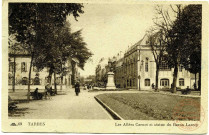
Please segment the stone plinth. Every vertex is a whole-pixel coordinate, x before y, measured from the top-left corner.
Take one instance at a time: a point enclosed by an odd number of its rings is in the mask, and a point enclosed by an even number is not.
[[[108,75],[107,82],[106,89],[116,89],[114,81],[114,73],[112,72],[108,72],[107,75]]]

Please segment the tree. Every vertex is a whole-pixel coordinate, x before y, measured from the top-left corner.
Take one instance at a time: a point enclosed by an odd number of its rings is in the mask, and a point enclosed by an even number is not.
[[[184,36],[183,49],[184,54],[181,60],[181,64],[183,65],[185,69],[195,74],[195,84],[197,84],[196,81],[196,74],[199,73],[199,81],[198,88],[200,91],[201,87],[201,83],[200,85],[201,79],[201,36],[202,18],[202,6],[200,5],[189,5],[185,7],[182,13],[181,17],[178,22],[180,25],[181,23],[181,28],[183,29],[184,33],[183,32]]]
[[[67,74],[66,73],[69,68],[66,64],[67,60],[71,60],[72,73],[74,77],[75,71],[75,64],[72,60],[72,58],[77,58],[79,61],[79,65],[82,69],[87,60],[91,57],[92,53],[90,52],[86,46],[86,44],[83,40],[82,36],[81,35],[81,30],[77,31],[73,33],[71,32],[70,25],[67,21],[64,26],[58,27],[54,27],[53,31],[46,37],[48,37],[48,41],[45,46],[42,46],[41,52],[43,53],[39,54],[34,62],[34,65],[40,69],[42,69],[45,67],[49,68],[49,79],[51,83],[51,77],[54,72],[54,78],[55,92],[56,90],[56,74],[59,74],[61,78],[61,86],[63,81],[63,76]]]
[[[158,13],[161,15],[163,21],[164,22],[160,25],[156,23],[159,27],[164,28],[165,28],[166,33],[165,34],[167,47],[168,59],[170,67],[174,68],[172,92],[176,93],[176,84],[178,72],[178,66],[183,65],[185,69],[195,74],[199,73],[200,82],[201,82],[201,24],[202,20],[201,15],[202,10],[201,9],[201,5],[189,5],[185,6],[181,5],[176,5],[176,8],[173,8],[173,6],[170,6],[174,14],[175,12],[176,16],[176,17],[173,21],[169,21],[171,20],[167,11],[164,11],[160,8]],[[201,87],[200,83],[199,82],[199,87]]]
[[[171,12],[170,12],[167,10],[163,10],[163,8],[159,6],[156,7],[157,14],[161,17],[159,17],[155,18],[154,22],[156,26],[163,30],[164,36],[165,36],[165,40],[163,40],[164,44],[166,44],[166,49],[169,66],[174,68],[173,79],[172,87],[171,91],[172,93],[176,93],[176,87],[178,71],[178,68],[180,64],[181,56],[184,55],[182,49],[182,43],[184,38],[182,34],[183,30],[181,29],[179,24],[177,23],[180,18],[181,18],[181,14],[183,9],[183,6],[181,5],[175,5],[175,9],[171,4],[170,8]],[[170,19],[172,18],[170,15],[170,14],[174,14],[174,19]]]
[[[155,91],[158,91],[158,79],[160,67],[161,61],[165,53],[166,47],[163,43],[163,40],[166,40],[162,38],[164,37],[162,32],[163,32],[162,30],[155,32],[155,29],[151,28],[149,32],[148,33],[148,41],[152,51],[152,55],[153,54],[156,66],[156,70],[155,85]]]
[[[9,32],[12,33],[17,33],[17,40],[27,49],[29,53],[31,58],[28,81],[28,98],[26,99],[30,100],[30,89],[31,73],[32,65],[35,58],[36,60],[35,56],[38,56],[40,48],[43,46],[45,46],[47,37],[54,27],[56,27],[63,26],[67,16],[72,13],[75,18],[79,17],[79,14],[84,12],[82,10],[83,6],[82,4],[70,3],[65,4],[63,3],[10,3],[9,6]]]
[[[13,63],[12,63],[10,58],[9,60],[9,67],[11,63],[12,65],[12,89],[14,93],[15,91],[15,85],[16,71],[16,56],[15,55],[16,51],[20,50],[19,49],[18,44],[19,43],[15,42],[15,38],[14,34],[10,35],[9,36],[9,51],[10,55],[13,55]],[[11,77],[10,75],[9,77]]]

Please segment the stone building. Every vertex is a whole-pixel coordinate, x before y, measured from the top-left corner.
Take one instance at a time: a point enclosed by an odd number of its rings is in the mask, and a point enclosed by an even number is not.
[[[8,77],[8,83],[9,89],[12,89],[13,82],[14,80],[15,86],[15,90],[26,89],[27,89],[28,80],[30,65],[31,60],[30,55],[22,53],[15,54],[9,53],[9,58]],[[63,88],[72,87],[74,80],[79,77],[78,66],[78,60],[75,58],[69,58],[66,64],[66,67],[68,67],[67,73],[63,78],[63,83],[62,81]],[[41,71],[39,71],[34,67],[32,67],[31,74],[31,89],[39,88],[40,89],[45,89],[45,86],[48,82],[49,69],[45,68]],[[57,85],[57,89],[60,89],[61,83],[61,78],[58,74],[56,77],[57,81],[56,83]],[[72,63],[74,63],[74,72],[72,72]],[[54,83],[54,76],[52,76],[52,80],[51,81],[53,85]],[[15,64],[15,69],[14,67]]]
[[[133,89],[144,90],[152,89],[152,84],[154,84],[155,85],[156,67],[155,61],[152,52],[151,48],[149,44],[147,35],[145,35],[140,41],[128,48],[128,49],[125,53],[123,58],[118,59],[116,62],[115,74],[116,86],[118,85],[122,87]],[[167,63],[165,59],[162,59],[162,63],[160,64],[160,68],[158,80],[158,88],[162,89],[167,88],[171,88],[171,84],[173,81],[173,74],[174,70],[173,68],[169,68]],[[178,76],[177,81],[177,87],[184,89],[188,86],[191,88],[195,87],[194,86],[194,75],[188,71],[186,70],[180,65],[179,68]]]
[[[114,77],[115,81],[115,84],[117,88],[125,88],[124,74],[123,71],[124,73],[123,64],[123,58],[121,58],[116,61],[115,69],[114,73],[115,73]]]

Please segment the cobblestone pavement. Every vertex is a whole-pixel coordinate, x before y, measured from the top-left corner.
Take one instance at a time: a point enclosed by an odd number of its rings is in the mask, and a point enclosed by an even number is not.
[[[72,89],[71,89],[66,92],[66,95],[62,95],[52,96],[52,99],[42,100],[32,101],[29,103],[24,103],[18,104],[18,110],[9,118],[20,119],[112,119],[111,117],[106,111],[94,98],[95,94],[96,95],[100,93],[93,93],[89,92],[86,90],[81,90],[81,92],[79,96],[75,96],[74,90]]]

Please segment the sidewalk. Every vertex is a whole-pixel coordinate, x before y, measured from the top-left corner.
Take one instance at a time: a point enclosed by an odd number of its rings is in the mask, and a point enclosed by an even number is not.
[[[81,92],[79,96],[75,96],[74,89],[69,89],[66,93],[66,95],[62,95],[52,96],[52,99],[46,100],[39,100],[33,101],[29,103],[24,103],[18,104],[18,108],[19,110],[11,117],[9,118],[20,119],[112,119],[110,115],[108,114],[104,108],[102,108],[100,104],[98,104],[94,97],[96,93],[90,93],[86,90],[81,90]]]

